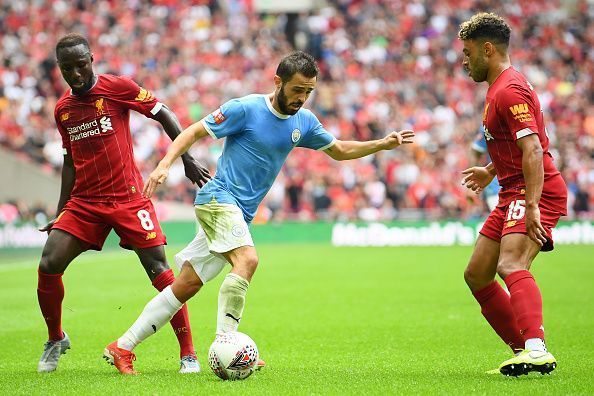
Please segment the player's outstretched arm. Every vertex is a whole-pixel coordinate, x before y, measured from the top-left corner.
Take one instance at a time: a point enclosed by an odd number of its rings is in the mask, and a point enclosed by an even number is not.
[[[202,187],[211,177],[207,168],[194,158],[187,152],[181,155],[184,166],[186,176],[189,179],[199,187]],[[170,137],[173,142],[182,131],[179,121],[175,115],[167,106],[163,105],[154,117],[154,119],[160,123],[168,136]]]
[[[208,135],[208,131],[203,127],[202,120],[191,125],[178,135],[169,147],[165,156],[159,163],[157,167],[151,173],[145,183],[143,190],[143,195],[148,198],[150,198],[157,187],[164,182],[167,178],[169,170],[173,162],[189,149],[193,143]]]
[[[56,213],[56,217],[43,227],[39,228],[39,231],[45,232],[49,232],[66,203],[70,198],[73,187],[75,183],[75,174],[76,174],[74,165],[73,160],[70,154],[65,154],[63,163],[61,181],[61,190]]]
[[[409,144],[413,143],[414,133],[412,130],[403,130],[398,132],[393,131],[382,139],[362,142],[360,141],[349,141],[337,140],[334,145],[331,146],[324,150],[324,152],[334,159],[339,161],[360,158],[377,152],[383,150],[390,150],[404,144]]]
[[[544,180],[543,150],[537,134],[531,134],[515,141],[517,145],[522,151],[522,168],[526,186],[525,198],[526,210],[526,231],[528,236],[535,242],[542,246],[546,241],[546,231],[540,221],[540,211],[538,206],[543,188]]]

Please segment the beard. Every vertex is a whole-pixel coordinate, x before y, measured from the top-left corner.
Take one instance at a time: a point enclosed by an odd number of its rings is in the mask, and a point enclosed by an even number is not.
[[[90,78],[87,80],[81,88],[71,88],[73,93],[78,94],[78,95],[83,94],[88,91],[93,87],[94,81],[94,74],[91,74]]]
[[[487,64],[481,61],[477,61],[477,62],[471,70],[471,78],[476,82],[483,82],[487,80],[488,71],[488,67]]]
[[[288,103],[288,99],[284,91],[284,84],[285,83],[281,84],[281,88],[276,98],[279,107],[282,113],[286,115],[292,115],[296,114],[299,110],[299,108],[296,109],[288,107],[291,105],[297,105],[301,106],[303,103],[298,102]]]

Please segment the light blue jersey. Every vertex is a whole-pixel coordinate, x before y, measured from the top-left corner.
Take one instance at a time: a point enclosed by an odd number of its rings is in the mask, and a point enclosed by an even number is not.
[[[215,200],[219,203],[236,204],[242,211],[247,224],[251,222],[259,205],[271,187],[291,150],[295,147],[303,147],[323,151],[335,143],[335,138],[325,130],[315,115],[309,110],[301,108],[294,116],[282,115],[273,108],[268,95],[254,95],[230,100],[203,120],[204,127],[213,138],[226,138],[222,154],[218,161],[216,175],[197,192],[195,204],[204,204]]]
[[[487,155],[487,161],[490,161],[490,158],[488,154],[487,145],[486,141],[484,137],[484,127],[481,127],[481,133],[479,137],[472,143],[472,148],[476,151]],[[486,198],[493,196],[497,196],[499,194],[500,188],[497,177],[495,177],[489,185],[484,188],[483,192]]]

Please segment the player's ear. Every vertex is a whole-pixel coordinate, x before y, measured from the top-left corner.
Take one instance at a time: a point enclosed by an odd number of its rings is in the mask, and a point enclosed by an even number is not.
[[[282,80],[280,76],[276,75],[274,77],[274,83],[276,88],[279,90],[282,84]]]
[[[90,55],[91,64],[92,63],[94,62],[94,56],[92,52]]]
[[[483,45],[483,49],[486,56],[490,56],[494,54],[496,50],[497,50],[495,46],[492,42],[486,41]]]

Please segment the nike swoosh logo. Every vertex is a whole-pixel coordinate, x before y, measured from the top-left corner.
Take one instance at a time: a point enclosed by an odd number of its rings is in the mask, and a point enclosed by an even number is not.
[[[235,318],[232,314],[228,313],[226,313],[226,316],[231,318],[237,322],[238,323],[239,323],[241,318]]]
[[[155,334],[156,333],[157,329],[155,325],[151,325],[153,330],[154,330]]]

